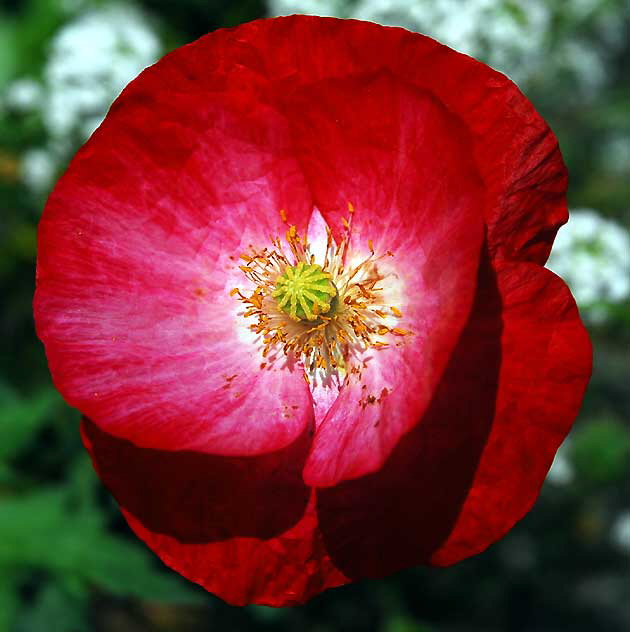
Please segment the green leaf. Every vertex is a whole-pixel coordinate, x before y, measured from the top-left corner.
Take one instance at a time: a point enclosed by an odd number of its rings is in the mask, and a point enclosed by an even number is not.
[[[5,88],[9,81],[15,77],[17,65],[17,41],[15,25],[14,21],[0,14],[0,92]]]
[[[0,486],[7,486],[16,484],[18,482],[18,478],[11,468],[7,464],[0,461]]]
[[[90,542],[88,538],[84,539],[76,549],[77,556],[76,561],[80,563],[82,575],[89,581],[93,582],[114,595],[135,597],[169,603],[203,603],[206,596],[183,581],[179,576],[158,570],[154,565],[152,555],[138,543],[126,541],[121,538],[103,534],[98,534],[94,541]]]
[[[287,618],[287,611],[284,609],[258,605],[250,605],[245,607],[256,620],[264,624],[269,624],[278,623]]]
[[[415,621],[407,616],[397,615],[389,619],[385,624],[383,628],[383,632],[431,632],[432,629],[422,623]]]
[[[9,569],[0,568],[0,632],[10,632],[19,604],[19,600],[14,582],[13,576],[9,573]]]
[[[26,565],[33,568],[41,568],[59,575],[70,581],[77,579],[85,585],[95,585],[112,594],[173,603],[198,603],[204,600],[196,591],[177,576],[158,570],[150,553],[139,543],[111,535],[102,528],[100,515],[96,511],[70,510],[69,495],[62,489],[49,489],[18,498],[0,498],[0,565]]]
[[[0,459],[6,460],[18,454],[22,448],[28,444],[37,430],[57,411],[62,409],[63,401],[59,394],[52,388],[45,388],[28,398],[21,398],[5,385],[0,384]]]
[[[17,498],[11,497],[0,497],[0,565],[13,565],[26,564],[39,565],[50,559],[54,554],[52,541],[57,537],[64,536],[65,529],[72,528],[71,517],[65,515],[65,494],[60,490],[53,489],[34,493]]]
[[[55,583],[50,582],[43,587],[32,606],[20,616],[15,627],[15,632],[40,632],[53,629],[57,632],[90,632],[92,628],[88,623],[86,603],[84,600],[78,600],[74,598]]]
[[[521,27],[527,26],[529,22],[528,15],[524,8],[514,1],[508,1],[498,5],[498,10],[504,12],[508,15]]]

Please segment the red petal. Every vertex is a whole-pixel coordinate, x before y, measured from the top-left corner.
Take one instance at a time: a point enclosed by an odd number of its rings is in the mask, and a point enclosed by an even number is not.
[[[167,565],[233,605],[256,603],[274,606],[291,605],[303,602],[325,589],[348,581],[332,564],[324,549],[319,531],[311,491],[302,483],[301,472],[309,441],[307,433],[281,451],[255,457],[224,457],[188,452],[170,452],[142,449],[105,433],[87,420],[82,425],[84,442],[91,455],[98,474],[117,500],[132,529]]]
[[[429,92],[463,123],[473,138],[473,153],[487,191],[485,216],[488,227],[488,246],[493,257],[518,260],[524,259],[545,263],[556,231],[568,218],[566,203],[567,174],[555,136],[527,99],[508,78],[476,60],[452,50],[427,37],[398,28],[385,28],[368,22],[301,16],[265,20],[238,27],[239,42],[247,40],[249,46],[226,50],[228,63],[243,59],[246,50],[251,57],[256,49],[264,58],[269,72],[287,80],[281,89],[293,89],[296,84],[308,85],[326,79],[389,72],[402,81]]]
[[[472,160],[469,139],[461,124],[430,96],[383,74],[319,82],[296,92],[285,99],[285,109],[292,125],[296,150],[318,208],[339,237],[343,231],[342,218],[350,218],[348,202],[354,206],[349,252],[358,260],[369,255],[369,240],[378,254],[393,253],[378,264],[380,273],[392,273],[382,284],[404,316],[397,325],[412,336],[389,335],[390,348],[365,353],[362,381],[350,379],[318,429],[304,479],[314,486],[328,486],[378,469],[401,436],[417,422],[427,406],[468,315],[475,289],[482,230],[483,191]]]
[[[162,90],[163,74],[153,69],[143,74],[119,99],[102,127],[79,153],[49,199],[40,227],[35,315],[39,337],[44,341],[54,382],[68,401],[110,432],[143,446],[165,449],[190,449],[219,454],[251,454],[276,449],[291,442],[312,419],[310,395],[299,371],[259,370],[262,358],[248,334],[240,303],[228,292],[244,281],[238,256],[252,243],[259,246],[284,229],[279,211],[286,208],[290,220],[304,230],[313,205],[294,157],[286,123],[277,111],[240,92],[207,96],[185,71],[168,60],[161,65],[170,85],[168,93]]]
[[[503,307],[502,354],[494,416],[471,486],[450,535],[430,559],[434,564],[447,565],[481,551],[504,534],[529,511],[535,501],[558,448],[569,430],[578,412],[592,370],[592,350],[588,335],[582,324],[574,301],[567,287],[561,279],[549,271],[536,265],[505,263],[496,266]]]
[[[480,276],[480,287],[471,317],[461,337],[423,422],[401,440],[380,472],[318,492],[318,513],[325,542],[334,563],[349,577],[380,576],[417,563],[449,564],[478,552],[506,533],[531,507],[558,448],[576,416],[592,367],[590,344],[571,295],[561,279],[534,264],[499,264],[495,273],[485,263]]]
[[[253,23],[218,32],[174,52],[130,85],[52,194],[41,224],[35,316],[57,387],[101,427],[86,426],[87,443],[101,475],[119,499],[131,525],[171,566],[234,603],[292,604],[349,578],[382,574],[423,560],[445,565],[480,550],[502,534],[531,506],[557,447],[575,415],[590,371],[590,346],[569,293],[556,276],[519,260],[545,261],[556,227],[566,219],[566,174],[553,134],[516,87],[502,75],[425,37],[372,24],[300,16]],[[349,387],[319,428],[305,476],[318,485],[363,476],[317,492],[317,506],[300,478],[309,447],[310,395],[297,374],[261,372],[243,323],[227,293],[238,277],[235,259],[250,242],[258,246],[282,228],[278,212],[282,207],[302,232],[315,202],[338,232],[347,201],[356,205],[354,247],[391,248],[409,294],[402,326],[415,331],[404,346],[367,363],[363,382],[380,404],[362,411],[355,387]],[[483,217],[487,226],[487,246],[494,269],[485,261],[469,320]],[[486,195],[481,208],[476,172]]]

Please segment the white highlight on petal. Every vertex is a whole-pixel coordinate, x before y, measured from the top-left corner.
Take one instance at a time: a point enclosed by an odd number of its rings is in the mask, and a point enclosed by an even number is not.
[[[320,211],[315,207],[311,215],[307,229],[307,238],[310,248],[311,254],[315,255],[315,262],[321,264],[324,260],[326,254],[327,244],[327,230],[328,226]]]

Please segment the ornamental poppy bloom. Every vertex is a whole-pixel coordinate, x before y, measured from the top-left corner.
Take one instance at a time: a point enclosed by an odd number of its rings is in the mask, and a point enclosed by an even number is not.
[[[35,318],[56,386],[68,402],[84,413],[83,437],[99,475],[116,498],[130,526],[169,566],[231,603],[295,604],[332,586],[422,563],[447,565],[478,552],[507,532],[532,506],[556,450],[575,418],[590,372],[590,344],[566,284],[543,267],[557,229],[566,219],[566,171],[553,133],[515,86],[501,74],[424,36],[363,22],[295,16],[259,21],[216,32],[171,53],[130,83],[52,192],[40,224]]]

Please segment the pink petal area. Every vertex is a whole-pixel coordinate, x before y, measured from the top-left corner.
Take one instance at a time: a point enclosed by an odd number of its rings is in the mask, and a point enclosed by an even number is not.
[[[558,277],[534,264],[498,264],[495,271],[484,261],[480,272],[479,288],[471,314],[432,401],[420,424],[402,439],[379,472],[318,492],[318,517],[328,551],[336,566],[350,577],[381,576],[418,563],[450,564],[479,552],[506,533],[532,506],[556,451],[575,418],[591,371],[591,345],[568,289]]]
[[[140,449],[125,441],[112,437],[87,420],[82,425],[83,438],[99,476],[116,498],[131,528],[170,567],[233,605],[256,603],[275,606],[300,604],[326,588],[346,583],[348,579],[334,567],[324,549],[315,511],[314,494],[302,483],[301,470],[309,445],[308,431],[281,451],[253,457],[225,457],[187,452],[170,452]]]
[[[313,486],[327,486],[374,471],[383,463],[401,436],[416,424],[430,400],[468,314],[475,289],[482,234],[483,193],[472,159],[466,130],[433,98],[385,74],[318,83],[286,97],[284,108],[291,122],[297,152],[316,204],[339,240],[343,230],[342,217],[350,218],[348,202],[354,206],[347,267],[367,256],[370,239],[377,254],[394,253],[377,264],[384,275],[385,299],[405,314],[396,326],[414,333],[408,336],[389,335],[390,348],[365,352],[363,376],[359,382],[352,375],[317,431],[304,479]]]
[[[167,62],[164,69],[171,72],[168,95],[160,89],[162,78],[151,68],[125,91],[100,129],[79,153],[49,199],[40,227],[35,313],[38,333],[45,345],[53,380],[67,401],[111,433],[145,447],[225,454],[255,454],[288,445],[313,420],[310,394],[300,372],[274,366],[261,373],[262,358],[247,331],[238,301],[228,291],[244,282],[237,259],[250,243],[258,247],[268,244],[268,236],[285,230],[278,211],[286,209],[290,220],[304,231],[312,203],[292,150],[286,122],[275,110],[237,94],[206,95],[192,81]]]

